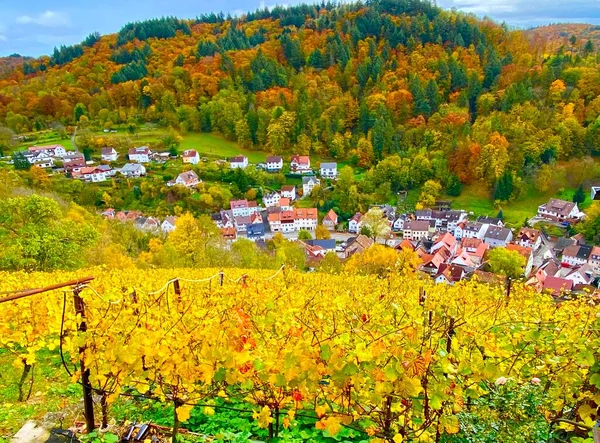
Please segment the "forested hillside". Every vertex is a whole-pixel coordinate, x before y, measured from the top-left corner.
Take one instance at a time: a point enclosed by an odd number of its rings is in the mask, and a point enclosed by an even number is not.
[[[126,25],[117,35],[92,35],[79,45],[57,48],[52,55],[28,63],[0,80],[0,121],[18,134],[54,125],[93,124],[109,127],[118,124],[152,122],[181,131],[216,131],[244,147],[276,153],[313,153],[325,158],[352,160],[357,166],[370,166],[388,157],[389,175],[371,182],[376,186],[391,183],[392,191],[414,188],[433,178],[451,192],[461,183],[479,182],[496,191],[494,198],[504,201],[522,190],[521,181],[535,182],[547,189],[555,174],[554,161],[594,155],[600,139],[600,58],[593,42],[578,50],[547,53],[547,46],[537,39],[532,43],[524,33],[457,12],[444,11],[427,2],[411,0],[378,0],[342,5],[327,4],[260,10],[235,19],[213,14],[186,21],[170,17]]]

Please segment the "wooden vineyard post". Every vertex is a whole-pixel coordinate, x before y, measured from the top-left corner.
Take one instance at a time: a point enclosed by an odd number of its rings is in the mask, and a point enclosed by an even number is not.
[[[83,355],[87,347],[83,346],[78,349],[81,357],[80,363],[81,379],[83,390],[84,414],[88,433],[92,432],[95,428],[95,424],[93,403],[92,388],[90,382],[90,371],[85,366]],[[74,305],[76,313],[81,316],[81,321],[78,327],[79,332],[87,332],[87,326],[85,320],[85,305],[80,295],[81,291],[81,287],[77,287],[73,290],[74,296]]]
[[[456,318],[452,317],[450,319],[450,323],[447,335],[447,342],[446,351],[449,355],[450,354],[452,347],[452,343],[453,337],[455,334],[455,319]]]
[[[223,287],[224,274],[222,270],[219,273],[219,286]]]

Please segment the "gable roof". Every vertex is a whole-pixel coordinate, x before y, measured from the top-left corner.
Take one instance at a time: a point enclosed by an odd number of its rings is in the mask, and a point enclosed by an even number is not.
[[[106,147],[101,149],[101,155],[106,156],[111,155],[116,153],[116,151],[114,148],[110,147]]]
[[[404,226],[404,230],[416,231],[420,232],[429,231],[429,229],[431,225],[430,221],[424,220],[412,220],[407,222]]]
[[[309,156],[297,155],[292,155],[291,160],[292,163],[296,163],[300,165],[306,165],[308,166],[310,164],[310,160]]]
[[[316,208],[296,208],[294,212],[295,214],[295,218],[300,219],[306,219],[317,220],[318,214],[318,212]]]
[[[501,241],[507,240],[510,235],[512,231],[510,229],[492,225],[486,232],[485,237],[486,239],[490,239],[503,240]]]
[[[541,234],[542,233],[538,230],[534,229],[525,227],[522,227],[519,232],[517,238],[520,240],[524,241],[528,241],[534,243],[537,241]]]
[[[314,240],[306,240],[305,243],[311,246],[318,246],[325,250],[334,250],[336,247],[336,243],[335,239],[320,240],[316,239]]]
[[[547,204],[541,206],[548,212],[556,213],[563,216],[568,216],[572,211],[575,207],[575,203],[559,199],[551,198]]]
[[[320,163],[320,168],[323,169],[336,169],[337,167],[337,163],[335,162],[324,162]]]
[[[503,224],[502,220],[498,218],[483,216],[481,216],[477,218],[477,222],[484,224],[488,224],[496,226]]]
[[[229,162],[232,163],[245,163],[243,162],[247,161],[247,157],[242,155],[238,155],[240,156],[237,156],[229,158]]]
[[[285,185],[281,187],[281,191],[284,192],[290,192],[295,191],[295,186],[291,185]]]
[[[524,247],[517,244],[511,243],[510,243],[506,245],[506,249],[509,250],[518,252],[521,255],[528,261],[532,254],[533,253],[532,248],[528,247]]]
[[[150,149],[146,146],[140,146],[142,147],[137,147],[129,149],[128,154],[131,155],[140,155],[147,154],[147,155],[151,153]]]
[[[195,157],[199,155],[197,151],[195,150],[187,150],[183,152],[182,156],[185,157],[189,158],[191,157]]]
[[[575,240],[569,238],[561,237],[556,241],[556,242],[553,248],[556,251],[564,251],[567,247],[576,244]]]
[[[303,176],[302,179],[302,183],[304,184],[308,184],[312,182],[319,185],[320,181],[317,177],[313,176]]]
[[[193,170],[189,170],[181,173],[177,176],[181,179],[187,184],[188,184],[198,180],[198,176]]]
[[[283,158],[280,156],[267,156],[266,161],[268,163],[279,163],[283,161]]]
[[[231,200],[230,203],[230,208],[232,209],[249,208],[248,201],[244,199],[245,200]]]
[[[330,210],[326,215],[323,220],[324,221],[329,221],[337,224],[338,216],[333,209],[330,209]]]
[[[550,275],[546,277],[543,286],[543,291],[550,291],[554,295],[559,295],[563,292],[570,291],[573,287],[573,281],[562,278],[556,277]]]
[[[359,212],[357,212],[349,221],[349,222],[353,221],[357,223],[360,223],[363,217],[363,214]]]

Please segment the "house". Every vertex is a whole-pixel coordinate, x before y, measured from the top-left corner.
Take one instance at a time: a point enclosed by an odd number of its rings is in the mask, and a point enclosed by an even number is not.
[[[359,212],[358,212],[349,220],[348,225],[348,232],[356,234],[359,234],[362,227],[362,220],[363,216],[364,215]]]
[[[519,232],[515,239],[515,243],[519,244],[520,246],[532,248],[535,251],[540,247],[542,239],[541,238],[541,232],[538,230],[525,227],[522,227]]]
[[[465,276],[466,272],[464,268],[460,266],[452,264],[443,264],[440,269],[439,273],[435,276],[435,280],[436,284],[444,284],[453,285],[456,283],[461,281]]]
[[[533,260],[534,256],[532,248],[519,245],[517,244],[511,243],[506,245],[506,249],[511,251],[515,251],[525,258],[524,275],[527,278],[530,274],[533,267]]]
[[[432,254],[443,247],[444,247],[451,253],[449,254],[453,255],[457,252],[458,242],[454,236],[448,232],[444,233],[446,234],[441,235],[435,240],[433,245],[430,250]]]
[[[370,210],[372,208],[379,208],[382,212],[384,217],[388,219],[391,223],[395,220],[396,216],[396,208],[390,205],[386,204],[381,204],[379,205],[374,205],[370,206]]]
[[[237,238],[237,231],[235,228],[231,227],[223,227],[225,228],[221,228],[221,233],[224,240],[229,241],[235,241]]]
[[[241,215],[243,216],[234,216],[234,224],[236,229],[238,233],[247,231],[247,227],[251,224],[251,221],[250,216]]]
[[[281,220],[281,212],[276,212],[272,213],[268,213],[267,218],[271,232],[275,233],[280,232],[282,231]]]
[[[326,178],[335,179],[337,176],[337,163],[335,162],[323,162],[321,163],[320,164],[320,173],[321,177]]]
[[[574,244],[565,248],[563,252],[562,259],[562,263],[567,266],[574,267],[583,265],[587,263],[592,251],[592,247],[587,245],[580,245]]]
[[[53,168],[54,164],[53,158],[45,156],[39,156],[34,158],[32,157],[28,158],[29,163],[33,166],[42,169]]]
[[[73,160],[65,161],[63,164],[64,169],[66,173],[74,173],[78,172],[82,169],[80,168],[86,167],[86,161],[85,159],[82,155],[81,157],[72,159]]]
[[[33,146],[28,148],[28,152],[34,154],[45,154],[46,156],[53,157],[63,158],[67,155],[67,151],[60,143],[55,145]]]
[[[290,168],[292,172],[302,173],[302,174],[311,172],[310,164],[310,160],[309,156],[293,155],[291,158]]]
[[[547,276],[542,286],[542,291],[547,292],[555,296],[559,296],[563,294],[572,290],[573,286],[573,281],[558,277],[552,276]]]
[[[476,238],[463,238],[461,241],[461,247],[462,251],[467,253],[475,265],[480,266],[483,262],[485,254],[489,249],[489,245],[483,242],[483,240]]]
[[[95,182],[101,182],[106,181],[111,171],[109,167],[107,171],[105,168],[91,166],[93,167],[84,167],[80,168],[78,172],[73,172],[73,178],[81,179],[85,181]]]
[[[313,176],[308,176],[310,177],[303,177],[302,180],[303,192],[303,196],[307,196],[311,194],[314,187],[316,186],[320,186],[320,180],[317,178]]]
[[[572,221],[576,219],[583,218],[576,203],[552,198],[548,203],[540,205],[538,208],[538,217],[553,221],[561,222],[566,221]]]
[[[403,240],[393,248],[399,251],[401,251],[406,249],[408,250],[415,251],[415,246],[411,241],[407,240]]]
[[[141,211],[119,211],[115,216],[115,218],[121,222],[135,222],[138,218],[142,217],[142,215]]]
[[[102,161],[111,162],[116,161],[118,157],[118,153],[117,152],[114,148],[110,147],[106,147],[101,149],[101,157]]]
[[[248,159],[246,156],[240,155],[241,156],[236,156],[228,159],[229,164],[231,169],[245,169],[248,165]]]
[[[502,220],[498,218],[489,217],[485,216],[481,216],[477,218],[477,222],[484,224],[501,227],[504,227],[504,224]]]
[[[565,249],[569,246],[577,244],[575,243],[577,242],[573,239],[564,237],[560,237],[556,242],[553,247],[553,252],[557,255],[561,255]]]
[[[434,221],[436,229],[442,232],[449,232],[454,235],[457,225],[467,219],[467,213],[464,211],[447,210],[441,211],[429,209],[424,209],[415,211],[415,219],[421,221]]]
[[[164,233],[169,233],[174,231],[176,227],[177,216],[170,216],[165,219],[161,225],[161,231]]]
[[[563,278],[573,281],[573,286],[580,285],[588,285],[592,283],[594,276],[594,272],[592,268],[589,264],[585,264],[573,270],[567,275]]]
[[[593,246],[588,261],[595,273],[600,273],[600,246]]]
[[[591,189],[591,199],[592,201],[596,200],[600,200],[600,186],[592,186]]]
[[[471,271],[480,265],[476,263],[471,256],[467,251],[463,249],[458,249],[457,253],[450,263],[454,265],[460,266],[466,270]]]
[[[302,229],[306,230],[311,231],[315,230],[318,224],[318,212],[316,208],[296,208],[294,211],[295,226],[298,231]]]
[[[432,220],[429,221],[425,220],[412,220],[405,223],[403,233],[403,239],[414,240],[420,240],[429,238],[434,231],[435,222]]]
[[[289,211],[282,211],[280,214],[280,220],[281,232],[286,233],[296,232],[295,213],[292,209]]]
[[[305,243],[310,246],[314,247],[318,247],[320,248],[326,253],[330,251],[335,251],[336,247],[336,241],[333,239],[314,239],[312,240],[306,240]]]
[[[356,237],[352,237],[346,242],[346,246],[344,250],[341,254],[341,258],[348,258],[356,253],[362,252],[371,247],[375,243],[372,239],[365,236],[361,234]]]
[[[161,225],[158,219],[152,217],[148,217],[140,216],[134,222],[134,226],[139,229],[148,232],[154,232],[159,230]]]
[[[277,192],[273,192],[271,193],[265,194],[263,197],[263,202],[265,207],[267,208],[271,207],[278,206],[281,199],[281,195]]]
[[[293,201],[297,198],[296,194],[296,190],[295,186],[291,185],[286,185],[281,187],[281,196],[287,198],[288,198],[292,201]]]
[[[254,213],[260,212],[260,208],[255,201],[239,200],[233,200],[230,202],[230,206],[232,213],[233,217],[244,216],[249,216]]]
[[[485,236],[487,230],[490,226],[489,224],[485,224],[478,222],[467,222],[462,229],[462,238],[475,238],[483,240]]]
[[[150,162],[152,151],[147,146],[138,147],[129,149],[128,154],[129,160],[133,162],[146,163]]]
[[[198,176],[193,170],[191,170],[180,173],[176,179],[171,181],[167,182],[167,186],[172,186],[179,185],[187,187],[192,188],[199,184],[201,181]]]
[[[483,241],[491,247],[499,247],[497,246],[505,247],[508,243],[512,241],[513,237],[512,230],[500,226],[490,225],[485,234]]]
[[[290,199],[285,197],[281,197],[279,201],[279,207],[280,207],[282,211],[288,211],[292,210],[292,207]]]
[[[433,254],[426,254],[421,257],[423,263],[419,266],[419,270],[433,276],[437,275],[439,271],[441,266],[445,263],[449,256],[449,253],[446,251],[438,251]]]
[[[265,235],[265,228],[264,223],[260,222],[261,223],[252,223],[247,226],[247,238],[254,241],[263,239],[264,241]]]
[[[397,217],[392,224],[392,231],[397,232],[402,231],[407,220],[407,216],[404,214]]]
[[[211,216],[211,217],[216,224],[218,228],[222,229],[223,228],[234,228],[235,226],[234,222],[234,218],[231,210],[221,210],[220,212]]]
[[[266,168],[268,172],[280,172],[283,168],[283,158],[280,156],[267,156],[266,163]]]
[[[146,170],[144,166],[140,164],[131,163],[127,163],[121,168],[120,173],[124,176],[130,178],[135,178],[140,177],[146,174]]]
[[[195,150],[185,150],[182,155],[182,159],[184,164],[197,164],[200,162],[200,158],[198,152]]]
[[[306,241],[297,241],[305,250],[307,257],[310,261],[320,261],[327,253],[331,251],[335,251],[335,240],[310,240]]]
[[[327,213],[323,219],[322,223],[327,229],[331,230],[335,230],[336,227],[338,223],[338,216],[333,209],[329,209],[331,210]]]

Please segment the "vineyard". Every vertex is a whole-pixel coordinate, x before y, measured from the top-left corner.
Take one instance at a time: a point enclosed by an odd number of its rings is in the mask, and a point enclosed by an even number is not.
[[[366,441],[419,441],[423,442],[478,441],[457,437],[470,434],[468,417],[475,415],[484,420],[491,416],[516,418],[523,413],[518,401],[488,407],[485,399],[508,398],[519,392],[533,392],[542,400],[533,411],[547,421],[567,419],[593,426],[600,401],[600,310],[591,299],[556,301],[515,284],[508,299],[503,289],[469,281],[455,286],[433,285],[410,274],[385,278],[300,273],[285,269],[274,271],[208,270],[111,270],[96,268],[77,273],[0,273],[0,291],[5,294],[29,288],[39,288],[89,275],[96,277],[86,283],[0,304],[0,355],[11,354],[25,377],[42,351],[63,356],[64,370],[70,373],[73,382],[80,381],[83,367],[95,400],[96,425],[103,426],[111,421],[111,407],[128,398],[145,398],[174,411],[171,423],[175,434],[194,415],[210,416],[226,405],[248,404],[258,428],[266,430],[267,439],[282,438],[302,420],[310,420],[326,440],[350,429]],[[515,435],[510,441],[538,441],[527,435]],[[77,313],[73,306],[74,292],[82,299]]]

